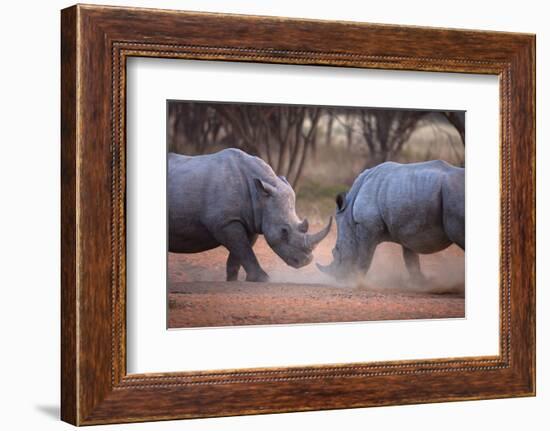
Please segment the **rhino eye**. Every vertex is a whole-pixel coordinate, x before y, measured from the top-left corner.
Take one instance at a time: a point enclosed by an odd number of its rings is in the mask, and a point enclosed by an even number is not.
[[[281,237],[283,241],[288,241],[289,237],[289,231],[287,227],[283,227],[282,229],[281,227]]]

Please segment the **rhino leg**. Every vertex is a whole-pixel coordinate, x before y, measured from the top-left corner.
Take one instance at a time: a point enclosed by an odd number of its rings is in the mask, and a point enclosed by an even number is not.
[[[357,257],[356,263],[359,270],[365,275],[366,275],[371,265],[375,251],[380,241],[379,236],[379,231],[376,229],[372,229],[372,226],[366,227],[363,225],[358,225],[356,229],[356,234],[359,240],[358,243],[360,244],[356,253]]]
[[[460,225],[456,225],[446,226],[446,233],[448,237],[452,242],[456,244],[463,250],[465,250],[465,237],[464,224]]]
[[[377,245],[375,244],[373,245],[369,244],[368,246],[364,246],[359,250],[358,261],[358,265],[363,274],[367,273],[371,265],[375,250]]]
[[[228,261],[227,272],[228,280],[230,275],[238,274],[239,265],[243,266],[246,272],[246,281],[255,281],[260,282],[270,280],[266,272],[261,268],[257,259],[253,251],[251,241],[244,227],[238,222],[232,222],[215,234],[216,239],[229,250],[230,254]],[[231,260],[231,268],[229,264]]]
[[[238,275],[241,265],[241,264],[235,253],[230,252],[227,260],[226,269],[227,281],[238,281]],[[258,235],[254,235],[249,238],[249,242],[252,247],[257,239]]]
[[[240,262],[234,253],[230,252],[227,260],[226,267],[226,280],[229,281],[237,281],[238,277],[238,273],[241,265]]]
[[[420,265],[419,255],[413,251],[405,247],[402,247],[403,251],[403,256],[405,263],[407,269],[411,277],[414,282],[419,283],[426,281],[426,279],[422,273]]]

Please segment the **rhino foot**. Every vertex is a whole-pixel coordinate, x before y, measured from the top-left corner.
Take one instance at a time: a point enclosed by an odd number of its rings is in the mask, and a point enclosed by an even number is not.
[[[228,273],[226,277],[226,281],[230,282],[233,281],[238,281],[238,273]]]
[[[246,281],[253,282],[267,282],[269,281],[269,277],[266,273],[262,271],[262,272],[251,274],[247,274],[246,279]]]
[[[412,287],[417,288],[421,288],[425,287],[429,285],[431,280],[423,274],[421,273],[418,273],[411,275],[408,281],[408,284]]]

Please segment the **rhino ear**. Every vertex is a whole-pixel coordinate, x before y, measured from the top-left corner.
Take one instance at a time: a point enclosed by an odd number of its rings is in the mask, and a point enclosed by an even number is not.
[[[286,184],[290,185],[290,184],[286,177],[282,175],[281,175],[278,177],[286,183]]]
[[[275,189],[274,187],[258,178],[255,178],[254,181],[256,188],[260,194],[267,197],[275,194]]]
[[[342,211],[345,205],[345,203],[346,193],[344,192],[340,193],[336,196],[336,202],[338,211]]]

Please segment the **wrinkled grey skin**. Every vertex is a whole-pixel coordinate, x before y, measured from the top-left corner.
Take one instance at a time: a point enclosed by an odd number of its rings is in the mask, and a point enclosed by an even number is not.
[[[193,253],[205,251],[223,245],[229,250],[227,265],[227,281],[237,280],[240,267],[244,266],[247,281],[268,281],[268,276],[260,266],[252,248],[258,236],[262,233],[270,246],[289,266],[298,268],[311,263],[313,249],[329,232],[332,218],[325,229],[316,234],[308,234],[308,220],[299,221],[295,211],[295,193],[284,177],[278,177],[266,162],[237,149],[226,149],[214,154],[190,157],[172,153],[168,154],[168,193],[169,233],[169,251],[177,253]]]
[[[386,241],[395,242],[402,246],[404,261],[413,281],[423,281],[418,254],[427,254],[440,251],[454,243],[464,249],[465,243],[464,218],[465,196],[465,173],[463,168],[458,168],[440,160],[407,164],[387,162],[365,171],[358,176],[347,194],[340,194],[337,198],[337,211],[336,218],[338,230],[336,245],[333,250],[333,262],[327,266],[318,265],[320,270],[340,279],[367,273],[377,245]]]

